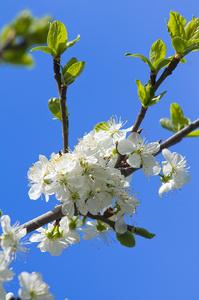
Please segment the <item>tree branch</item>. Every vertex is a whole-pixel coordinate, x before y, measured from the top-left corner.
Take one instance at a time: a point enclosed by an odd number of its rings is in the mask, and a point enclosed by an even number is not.
[[[160,150],[153,156],[155,156],[162,152],[163,149],[168,148],[178,143],[190,133],[199,127],[199,119],[197,119],[191,124],[181,130],[160,144]],[[137,168],[127,167],[129,168],[121,169],[122,176],[123,175],[126,177],[130,175],[136,171],[140,169],[141,168]]]

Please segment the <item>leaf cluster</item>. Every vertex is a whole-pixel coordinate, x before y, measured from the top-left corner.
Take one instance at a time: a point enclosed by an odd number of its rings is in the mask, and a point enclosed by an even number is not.
[[[138,90],[138,96],[141,102],[143,107],[148,107],[153,105],[157,103],[163,96],[166,92],[167,91],[165,91],[157,96],[156,97],[150,81],[146,84],[145,83],[144,87],[139,79],[136,79],[136,82]]]
[[[126,53],[125,56],[129,57],[129,56],[133,57],[137,57],[141,58],[142,61],[148,65],[151,71],[153,71],[153,73],[157,75],[160,70],[165,67],[168,66],[171,61],[172,61],[173,57],[171,57],[165,58],[166,54],[166,46],[163,41],[159,39],[153,44],[152,44],[149,55],[149,59],[148,59],[144,56],[140,54],[136,54]]]
[[[183,17],[178,13],[171,11],[170,14],[170,19],[168,23],[166,19],[167,25],[167,29],[170,35],[172,40],[172,44],[175,50],[177,55],[180,57],[182,57],[193,51],[199,50],[199,18],[196,18],[193,16],[191,21],[186,24],[186,19]]]
[[[0,63],[9,63],[15,65],[22,65],[30,67],[34,65],[34,61],[32,57],[28,52],[30,48],[37,44],[45,44],[50,22],[51,22],[52,18],[50,16],[46,16],[39,18],[34,17],[29,10],[24,10],[9,24],[4,27],[0,33]]]
[[[76,39],[73,40],[68,42],[68,37],[66,28],[62,22],[58,21],[54,21],[50,26],[47,37],[47,46],[39,46],[32,49],[31,52],[34,51],[40,50],[44,52],[45,53],[50,54],[52,55],[54,59],[60,60],[60,57],[68,48],[73,46],[76,42],[80,40],[80,36],[78,35]]]
[[[162,127],[166,129],[175,133],[176,133],[186,127],[190,124],[192,123],[190,119],[185,117],[184,118],[183,112],[179,105],[177,103],[173,103],[170,107],[170,111],[171,119],[165,118],[160,119],[160,123]],[[199,135],[199,129],[188,134],[187,137],[198,137]]]

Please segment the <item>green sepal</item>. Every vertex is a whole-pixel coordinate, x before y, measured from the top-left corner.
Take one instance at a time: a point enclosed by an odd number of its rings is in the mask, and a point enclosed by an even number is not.
[[[59,98],[53,98],[49,99],[48,103],[48,107],[52,114],[55,118],[55,119],[62,120],[61,115],[60,107],[60,103]],[[69,115],[68,110],[66,105],[66,116],[68,117]]]
[[[54,58],[57,57],[61,56],[65,51],[67,48],[67,32],[66,28],[63,23],[62,23],[59,21],[54,21],[50,26],[47,38],[47,44],[50,49],[52,49]]]
[[[37,51],[39,50],[45,53],[53,55],[53,50],[50,48],[46,46],[37,46],[39,47],[34,47],[34,48],[30,50],[30,52]]]
[[[119,241],[121,245],[128,247],[134,247],[135,245],[135,238],[133,234],[129,231],[127,231],[123,234],[118,234],[117,232],[116,237],[118,241]]]
[[[108,131],[110,127],[107,122],[102,122],[98,123],[96,126],[95,124],[94,130],[98,132],[101,130],[106,131]]]
[[[66,86],[67,86],[73,83],[76,79],[76,78],[80,76],[83,71],[85,64],[85,62],[84,61],[78,62],[76,58],[74,57],[65,65],[64,69],[63,67],[61,67],[62,71],[62,83]]]
[[[183,112],[179,105],[177,103],[173,103],[172,105],[171,103],[170,110],[171,120],[167,119],[169,118],[164,118],[160,119],[160,123],[162,127],[166,129],[175,133],[186,127],[190,124],[191,124],[191,120],[188,118],[184,117]],[[188,134],[187,137],[198,137],[199,135],[199,129]]]
[[[3,214],[3,213],[1,209],[0,210],[0,218]]]
[[[141,236],[145,238],[150,239],[154,238],[156,235],[152,233],[151,233],[145,229],[143,228],[135,227],[134,234]]]
[[[138,96],[141,102],[144,107],[148,107],[153,105],[157,103],[163,96],[166,92],[166,91],[162,93],[157,96],[154,95],[154,92],[151,86],[150,81],[144,86],[142,84],[140,80],[138,79],[136,79],[136,82],[138,90]]]

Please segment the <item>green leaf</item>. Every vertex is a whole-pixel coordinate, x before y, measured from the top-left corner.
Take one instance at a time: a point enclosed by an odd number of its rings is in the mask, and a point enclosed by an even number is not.
[[[186,19],[185,19],[178,13],[171,11],[170,14],[170,19],[168,23],[167,24],[167,29],[170,34],[171,38],[173,39],[175,37],[181,37],[182,39],[186,39],[186,36],[184,27],[186,23]]]
[[[197,131],[194,131],[188,134],[187,137],[199,137],[199,130],[195,130]]]
[[[21,12],[14,21],[13,24],[13,26],[15,30],[17,35],[26,36],[28,31],[29,27],[33,21],[33,18],[29,10],[25,10]]]
[[[185,28],[186,38],[188,40],[195,40],[199,38],[199,18],[195,19],[194,15],[192,18],[192,21],[188,22]]]
[[[69,68],[65,70],[66,65],[63,69],[64,73],[62,74],[63,76],[63,81],[64,85],[68,86],[69,85],[74,82],[76,78],[80,76],[83,71],[85,64],[85,62],[81,61],[82,62],[77,62],[72,64]]]
[[[186,47],[184,51],[184,55],[186,55],[191,52],[194,51],[199,50],[199,42],[197,43],[192,43],[192,44],[189,42],[188,42]]]
[[[127,231],[123,234],[118,234],[117,232],[116,237],[118,241],[119,241],[121,245],[128,247],[134,247],[135,245],[135,238],[133,234],[131,232]]]
[[[80,40],[80,35],[78,35],[76,39],[71,41],[67,42],[67,48],[72,47],[76,42]]]
[[[108,131],[110,127],[107,122],[102,122],[98,123],[96,126],[95,124],[94,131],[95,129],[98,133],[100,130],[107,131]]]
[[[67,41],[67,31],[64,25],[64,24],[59,21],[54,21],[51,25],[48,33],[47,40],[48,47],[52,49],[54,54],[54,56],[60,56],[66,50],[67,46],[66,47]]]
[[[154,70],[153,66],[149,60],[144,56],[140,54],[134,54],[126,53],[125,56],[130,57],[130,56],[133,57],[137,57],[141,58],[141,60],[145,63],[147,63],[151,70],[155,71],[155,68]]]
[[[155,70],[159,70],[158,71],[163,68],[169,65],[173,58],[174,57],[167,57],[169,58],[164,59],[166,58],[162,58],[156,61],[153,66]]]
[[[171,119],[172,120],[170,120],[166,118],[162,118],[160,121],[161,126],[166,129],[175,133],[186,127],[190,124],[191,124],[191,120],[188,118],[184,117],[182,109],[180,107],[177,103],[173,103],[170,107]],[[187,137],[198,137],[199,135],[199,129],[188,134]]]
[[[166,54],[166,46],[163,42],[163,41],[159,39],[160,40],[158,40],[151,46],[150,53],[150,61],[153,66],[159,59],[164,59]]]
[[[15,60],[13,58],[12,63],[12,64],[21,65],[23,65],[29,67],[33,67],[34,65],[34,61],[31,55],[26,53],[24,53],[24,54]]]
[[[172,44],[176,52],[183,55],[186,47],[186,40],[185,40],[180,37],[174,37],[172,40]]]
[[[148,102],[148,106],[151,106],[157,103],[158,101],[159,103],[159,101],[163,96],[166,92],[165,90],[164,92],[158,95],[153,97],[152,99],[151,97],[149,104]]]
[[[175,133],[176,132],[175,128],[174,128],[172,123],[171,120],[170,120],[167,118],[161,118],[163,119],[159,119],[161,120],[159,121],[162,127],[166,129]]]
[[[37,47],[36,47],[30,50],[30,52],[36,51],[39,50],[45,52],[43,53],[51,54],[52,56],[53,52],[52,49],[48,48],[50,47],[44,46],[39,46]]]
[[[176,132],[180,130],[190,124],[191,122],[187,117],[186,119],[183,115],[183,112],[179,105],[177,103],[173,103],[172,105],[171,103],[170,110],[171,118],[172,124],[173,124],[176,131]]]
[[[49,98],[48,105],[49,109],[53,115],[56,119],[62,120],[61,115],[60,107],[60,103],[59,98],[51,98],[50,100]],[[68,111],[66,106],[66,114],[67,118],[69,116]]]
[[[3,214],[3,213],[1,209],[0,210],[0,218]]]
[[[49,25],[52,21],[52,18],[49,16],[45,16],[41,18],[38,18],[40,19],[35,18],[29,27],[28,32],[28,40],[30,40],[30,43],[35,44],[46,44],[47,37],[49,29]]]
[[[146,96],[145,88],[144,87],[139,79],[136,79],[136,82],[138,90],[138,96],[142,104],[144,105]]]
[[[150,239],[154,238],[156,235],[152,233],[151,233],[145,229],[143,228],[136,227],[134,233],[145,238]]]
[[[62,70],[63,71],[63,75],[69,68],[70,67],[75,63],[78,62],[76,58],[74,57],[72,57],[66,64]]]

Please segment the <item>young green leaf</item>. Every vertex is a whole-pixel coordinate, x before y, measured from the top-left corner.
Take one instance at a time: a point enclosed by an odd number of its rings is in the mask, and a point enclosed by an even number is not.
[[[120,245],[123,245],[127,247],[134,247],[135,245],[135,238],[133,234],[129,231],[127,231],[123,234],[118,234],[117,232],[116,236],[117,240],[122,244]]]
[[[162,118],[160,121],[161,126],[166,129],[168,130],[176,133],[190,124],[191,124],[191,120],[188,118],[184,117],[182,109],[180,107],[177,103],[173,103],[170,107],[171,120],[170,120],[166,118]],[[188,134],[187,137],[198,137],[199,135],[199,129]]]
[[[194,131],[188,134],[187,137],[199,137],[199,130],[195,130],[197,131]]]
[[[76,42],[80,40],[80,35],[78,35],[76,39],[71,41],[67,42],[67,48],[72,47]]]
[[[53,115],[56,119],[62,120],[61,115],[60,107],[60,103],[59,98],[51,98],[50,100],[49,98],[48,105],[49,109]],[[66,106],[66,116],[69,116],[68,111]]]
[[[166,54],[166,46],[163,42],[163,41],[159,39],[160,40],[158,40],[151,46],[150,53],[150,61],[153,66],[154,66],[155,63],[160,59],[164,59]]]
[[[199,18],[195,19],[193,15],[192,21],[188,22],[187,26],[185,28],[186,21],[180,14],[171,11],[170,15],[170,19],[168,23],[167,24],[167,28],[169,32],[172,39],[172,44],[176,52],[179,56],[180,57],[182,57],[193,51],[199,50]]]
[[[187,126],[187,125],[191,123],[191,121],[187,118],[184,117],[183,112],[179,105],[176,103],[172,103],[170,107],[171,121],[175,128],[176,132]]]
[[[62,71],[63,84],[67,86],[74,82],[76,78],[80,76],[83,71],[85,64],[86,63],[82,61],[80,62],[76,62],[71,65],[70,64],[65,66]],[[70,60],[68,63],[70,62],[71,64]]]
[[[175,37],[180,37],[184,39],[186,39],[186,36],[184,28],[186,23],[186,19],[185,19],[178,13],[171,11],[170,14],[170,19],[168,23],[167,24],[167,29],[170,34],[171,38],[173,39]]]
[[[171,121],[172,120],[170,120],[167,118],[161,118],[163,119],[159,119],[161,120],[159,121],[162,127],[166,129],[175,133],[176,131]]]
[[[67,48],[66,43],[67,45],[67,32],[66,28],[63,23],[62,23],[59,21],[54,21],[51,25],[48,33],[47,40],[47,44],[50,49],[52,49],[53,53],[53,56],[61,56],[66,49]]]
[[[36,47],[30,50],[30,52],[36,51],[39,50],[45,53],[53,55],[53,50],[46,46],[40,46]]]
[[[130,57],[130,56],[133,57],[137,57],[141,58],[141,60],[145,63],[147,63],[151,70],[155,71],[155,70],[152,65],[150,61],[144,56],[140,54],[134,54],[126,53],[125,56]]]
[[[143,106],[144,106],[144,105],[146,102],[146,92],[144,87],[139,79],[136,79],[136,82],[138,90],[138,96]]]

